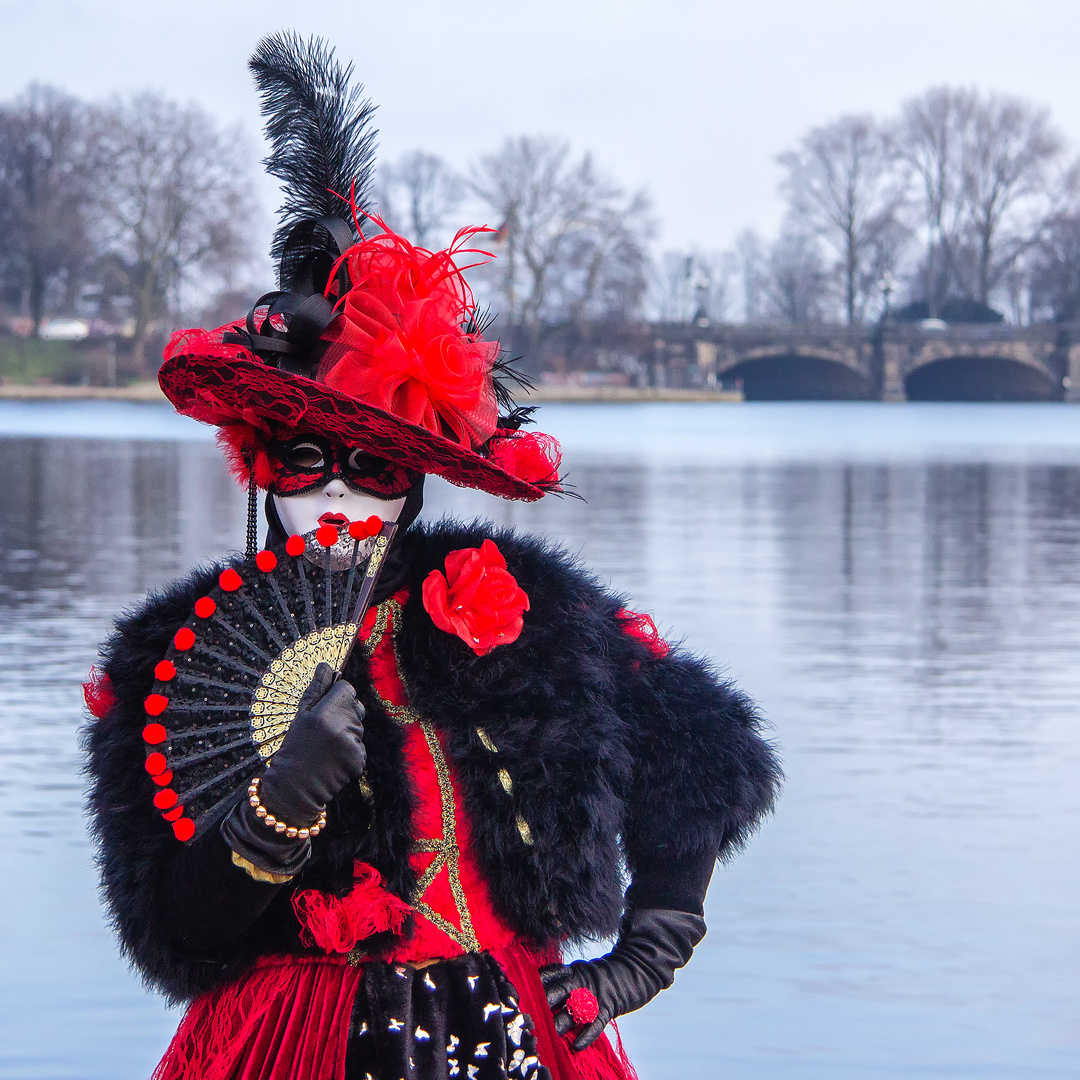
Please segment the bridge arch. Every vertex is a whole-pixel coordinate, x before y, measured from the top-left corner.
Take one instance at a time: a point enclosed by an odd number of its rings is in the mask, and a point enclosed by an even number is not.
[[[725,381],[741,379],[745,399],[749,401],[803,400],[867,400],[870,396],[870,382],[863,373],[847,364],[830,357],[802,352],[762,353],[739,359],[720,373]]]
[[[906,398],[910,401],[1030,402],[1055,400],[1057,393],[1055,381],[1048,371],[1040,365],[1002,356],[955,355],[936,358],[911,370],[904,380]]]

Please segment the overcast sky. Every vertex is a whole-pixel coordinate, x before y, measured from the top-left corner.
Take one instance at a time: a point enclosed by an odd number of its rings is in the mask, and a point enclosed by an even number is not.
[[[1047,106],[1070,142],[1080,142],[1080,0],[907,0],[900,4],[871,0],[660,0],[546,0],[534,3],[487,0],[387,0],[378,5],[342,0],[335,4],[272,0],[38,0],[16,3],[0,0],[4,53],[0,71],[0,97],[11,97],[32,80],[55,84],[83,97],[148,88],[201,103],[224,120],[241,122],[256,137],[260,120],[245,61],[262,33],[285,27],[326,36],[355,68],[378,107],[381,153],[390,158],[415,147],[438,153],[459,168],[512,134],[556,133],[593,152],[601,165],[627,187],[645,187],[654,199],[665,247],[723,248],[748,224],[773,233],[782,214],[775,158],[807,129],[846,112],[891,113],[904,98],[943,82],[1016,93]]]

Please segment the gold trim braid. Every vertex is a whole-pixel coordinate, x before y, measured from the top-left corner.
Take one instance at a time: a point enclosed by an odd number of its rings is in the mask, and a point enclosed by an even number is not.
[[[467,952],[481,952],[465,894],[461,884],[459,864],[460,854],[456,828],[454,788],[446,757],[434,725],[408,706],[393,705],[381,697],[375,689],[380,703],[395,722],[402,726],[418,723],[433,762],[438,782],[441,811],[442,837],[417,839],[412,846],[413,853],[430,852],[435,856],[417,882],[411,902],[413,907],[438,927]],[[369,656],[375,653],[389,626],[396,670],[404,687],[405,683],[397,647],[397,635],[401,620],[401,605],[391,598],[378,606],[375,624],[364,646]],[[423,896],[438,874],[445,866],[451,891],[461,926],[457,927],[423,901]]]

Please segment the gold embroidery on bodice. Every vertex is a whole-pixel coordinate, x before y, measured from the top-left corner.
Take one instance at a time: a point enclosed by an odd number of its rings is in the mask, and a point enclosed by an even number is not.
[[[467,952],[481,952],[460,878],[454,791],[448,763],[434,725],[408,706],[395,705],[385,700],[375,688],[375,692],[382,706],[396,723],[403,727],[418,724],[436,771],[440,801],[442,837],[415,839],[411,849],[413,853],[432,853],[435,857],[418,879],[411,902],[412,906]],[[401,620],[401,605],[391,598],[378,606],[372,631],[364,645],[369,657],[374,654],[392,621],[391,643],[398,676],[404,686],[396,639]],[[423,897],[438,874],[445,866],[448,876],[449,884],[461,927],[456,926],[424,901]]]

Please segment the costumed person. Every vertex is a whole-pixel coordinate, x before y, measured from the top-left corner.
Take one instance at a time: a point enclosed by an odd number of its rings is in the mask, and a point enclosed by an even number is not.
[[[660,639],[654,627],[551,544],[485,523],[418,524],[426,474],[514,500],[560,492],[558,443],[525,427],[531,411],[513,408],[497,342],[486,340],[459,264],[477,255],[465,229],[448,251],[426,252],[364,214],[372,164],[371,110],[324,44],[285,34],[264,39],[252,60],[272,148],[267,169],[284,183],[285,203],[274,247],[281,290],[261,297],[245,320],[217,330],[178,333],[168,347],[159,383],[180,413],[219,427],[219,440],[249,494],[248,551],[154,593],[119,621],[87,686],[90,799],[106,901],[123,949],[150,987],[189,1007],[155,1075],[158,1080],[485,1080],[496,1077],[627,1080],[633,1069],[603,1028],[666,988],[704,934],[703,901],[716,860],[735,853],[771,806],[780,772],[752,703],[701,659]],[[617,935],[613,949],[594,961],[561,962],[566,945]],[[269,528],[262,550],[255,541],[259,491]]]

